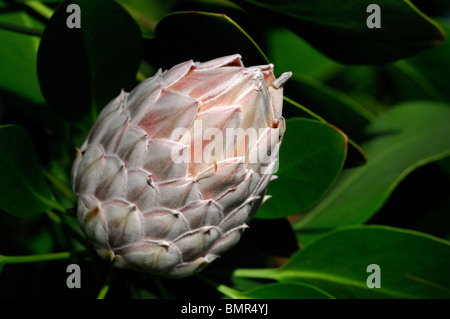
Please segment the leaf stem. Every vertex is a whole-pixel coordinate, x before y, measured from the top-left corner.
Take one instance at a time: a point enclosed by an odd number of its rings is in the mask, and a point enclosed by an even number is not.
[[[0,21],[0,29],[3,29],[23,34],[28,35],[40,37],[42,37],[43,33],[43,31],[39,29],[20,25],[3,21]]]
[[[241,299],[245,297],[242,297],[240,292],[232,288],[222,284],[219,284],[213,281],[208,278],[201,275],[197,275],[197,278],[215,288],[224,295],[230,298],[235,299]]]
[[[47,210],[46,213],[50,220],[51,220],[55,223],[59,225],[61,225],[61,218],[56,214],[52,211],[51,210]]]
[[[54,12],[53,10],[42,3],[43,2],[37,1],[24,1],[23,4],[36,12],[46,19],[50,19]]]
[[[247,299],[246,297],[242,296],[241,292],[238,291],[232,288],[222,284],[221,284],[217,287],[217,291],[221,292],[224,295],[230,298],[235,299]]]
[[[112,280],[114,276],[115,270],[113,266],[111,264],[106,280],[97,297],[97,299],[105,299],[106,296],[109,290]]]
[[[68,223],[64,221],[67,218],[71,218],[68,216],[63,216],[61,217],[52,211],[48,210],[47,209],[46,213],[50,220],[52,220],[55,224],[60,225],[64,232],[65,231],[74,239],[86,247],[90,247],[90,242],[79,232]]]
[[[10,256],[0,255],[0,263],[11,264],[31,263],[35,262],[50,261],[57,260],[68,259],[72,257],[77,257],[90,255],[93,252],[90,250],[82,250],[84,251],[61,252],[57,253],[41,254],[36,255],[18,256]]]
[[[238,269],[233,272],[233,277],[253,278],[264,279],[278,280],[277,273],[277,269]]]
[[[51,201],[45,198],[42,198],[42,202],[43,201],[49,205],[53,209],[62,213],[66,213],[66,208],[62,205],[56,201],[54,200]]]
[[[293,100],[285,96],[283,98],[286,102],[290,103],[295,106],[299,108],[305,112],[309,115],[318,120],[324,123],[328,123],[326,120],[310,110],[304,106]]]
[[[270,60],[268,58],[252,37],[237,23],[226,15],[225,14],[225,18],[231,23],[245,36],[249,39],[249,40],[255,47],[259,52],[266,62],[270,64]]]
[[[44,175],[46,179],[54,185],[56,189],[58,189],[65,198],[71,202],[75,202],[75,196],[71,188],[61,181],[55,176],[47,170],[43,170]]]

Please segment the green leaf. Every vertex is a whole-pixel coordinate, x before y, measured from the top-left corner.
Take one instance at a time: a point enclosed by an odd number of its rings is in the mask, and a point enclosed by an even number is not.
[[[331,76],[336,72],[343,68],[344,66],[328,58],[318,51],[296,34],[285,28],[273,28],[267,32],[267,53],[271,61],[277,68],[281,72],[291,71],[295,75],[301,75],[310,77],[319,80],[324,80]]]
[[[369,66],[348,66],[340,71],[329,84],[338,90],[360,101],[360,104],[366,108],[371,109],[373,113],[378,113],[381,107],[388,105],[394,105],[403,102],[414,100],[437,100],[450,103],[450,92],[448,88],[447,72],[450,68],[450,57],[447,52],[450,52],[450,41],[444,41],[441,45],[418,54],[412,57],[379,67]],[[450,21],[441,19],[437,21],[448,35],[450,31]],[[382,103],[374,104],[376,97]]]
[[[8,30],[0,29],[0,41],[2,44],[0,47],[0,89],[13,94],[36,104],[42,104],[45,102],[40,90],[36,70],[37,52],[40,40],[38,37],[23,34]],[[0,22],[8,23],[20,26],[39,29],[43,29],[43,24],[22,11],[6,10],[0,13]]]
[[[259,299],[333,299],[333,296],[318,288],[307,284],[297,283],[274,283],[261,286],[252,290],[241,293],[240,297],[244,298]]]
[[[244,292],[240,292],[234,289],[221,285],[217,289],[227,296],[236,299],[333,299],[334,297],[322,290],[312,285],[301,283],[294,283],[286,282],[284,283],[273,283],[260,286]]]
[[[319,121],[324,124],[329,124],[326,120],[313,112],[304,106],[286,96],[286,92],[285,90],[283,115],[287,118],[298,117],[302,117],[311,118]],[[353,141],[352,139],[348,139],[348,146],[347,157],[345,163],[345,168],[359,166],[364,164],[368,161],[366,155],[360,146]]]
[[[40,88],[36,68],[37,54],[40,41],[40,37],[36,36],[42,34],[45,26],[38,20],[24,11],[19,10],[22,7],[8,1],[7,3],[0,0],[0,37],[0,71],[0,92],[5,103],[6,114],[14,114],[18,111],[27,118],[52,131],[60,125],[61,119],[55,115],[52,111],[46,104]],[[36,34],[30,37],[30,33]]]
[[[59,204],[53,201],[52,195],[44,179],[31,138],[25,130],[17,126],[12,125],[0,126],[0,208],[12,215],[18,217],[26,217],[31,216],[52,208],[63,209]]]
[[[295,75],[285,85],[285,89],[293,99],[306,106],[314,112],[320,115],[329,123],[338,127],[354,139],[360,139],[365,126],[375,119],[374,115],[362,107],[359,103],[342,93],[318,81],[308,77],[300,75]]]
[[[344,166],[344,168],[348,168],[357,167],[363,165],[367,162],[367,156],[362,148],[351,139],[349,137],[348,142],[348,148],[346,160]]]
[[[29,247],[30,253],[35,254],[42,254],[46,253],[55,249],[56,241],[54,236],[52,236],[52,232],[48,229],[43,228],[45,229],[41,229],[38,233],[33,236],[33,240],[29,243]]]
[[[154,36],[155,26],[156,28],[157,23],[162,16],[170,12],[178,0],[153,1],[131,0],[117,0],[133,17],[139,25],[144,36]]]
[[[417,71],[414,67],[405,60],[401,60],[380,69],[381,78],[377,85],[383,93],[383,102],[389,105],[394,105],[403,102],[414,100],[444,100],[442,94],[426,79],[422,73]]]
[[[449,124],[450,112],[448,105],[431,102],[420,101],[401,104],[382,115],[368,128],[368,132],[373,138],[362,145],[369,159],[367,164],[361,167],[345,170],[326,197],[316,206],[309,211],[307,215],[292,226],[299,233],[300,240],[304,242],[310,241],[328,230],[345,225],[353,225],[366,222],[379,210],[395,188],[406,175],[416,168],[428,163],[450,155],[450,128]]]
[[[450,243],[422,233],[381,226],[356,226],[335,231],[316,241],[291,257],[287,263],[278,269],[241,269],[235,271],[234,276],[272,279],[282,282],[299,282],[311,284],[328,292],[337,298],[450,298]],[[368,277],[376,273],[372,270],[368,271],[368,266],[376,263],[380,268],[380,288],[368,288],[367,281],[374,282]]]
[[[420,94],[429,98],[438,99],[443,101],[450,102],[450,93],[448,89],[448,70],[450,70],[450,57],[448,53],[450,50],[450,41],[446,41],[441,45],[395,64],[389,69],[392,72],[397,70],[397,76],[389,80],[392,81],[389,93],[399,101],[410,99],[416,95]],[[447,34],[450,32],[450,22],[447,20],[437,20]]]
[[[192,60],[204,62],[218,57],[240,53],[246,66],[268,64],[267,58],[251,37],[234,21],[224,14],[201,12],[175,12],[165,17],[158,23],[155,33],[155,40],[153,56],[158,66],[167,69],[178,63],[188,60]]]
[[[73,123],[79,121],[89,127],[100,110],[123,89],[130,89],[133,84],[141,58],[142,44],[141,34],[138,26],[127,12],[114,1],[106,0],[75,0],[63,2],[54,13],[45,30],[38,53],[38,75],[42,91],[48,103],[64,118]],[[81,28],[68,28],[66,21],[70,15],[65,9],[71,4],[78,4],[81,9]]]
[[[232,284],[233,290],[238,291],[245,291],[254,289],[259,287],[261,284],[260,280],[251,278],[237,277],[231,277],[231,280],[230,278]],[[249,266],[252,267],[254,266]]]
[[[410,56],[441,43],[445,37],[444,31],[433,21],[422,13],[409,0],[349,0],[344,2],[337,0],[242,0],[234,2],[260,7],[278,14],[272,18],[278,18],[281,23],[301,36],[318,49],[335,60],[346,63],[385,63]],[[381,28],[368,28],[366,21],[371,14],[366,12],[370,3],[379,5],[381,12]]]
[[[301,212],[311,207],[321,199],[334,182],[341,171],[345,160],[347,148],[347,139],[345,135],[331,126],[314,120],[297,118],[286,120],[286,131],[280,151],[280,159],[279,168],[276,174],[278,178],[270,183],[267,194],[273,196],[258,210],[257,218],[281,218]]]

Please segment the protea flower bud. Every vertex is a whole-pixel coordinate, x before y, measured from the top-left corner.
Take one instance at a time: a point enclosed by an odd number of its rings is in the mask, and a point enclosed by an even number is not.
[[[278,151],[285,128],[282,112],[282,85],[292,74],[286,73],[276,80],[272,65],[244,68],[240,55],[232,55],[201,63],[190,61],[179,64],[144,81],[129,93],[123,92],[103,109],[81,149],[73,168],[73,186],[78,199],[78,219],[83,230],[101,256],[112,259],[115,265],[148,273],[174,277],[183,277],[197,272],[235,244],[260,205],[276,166]]]

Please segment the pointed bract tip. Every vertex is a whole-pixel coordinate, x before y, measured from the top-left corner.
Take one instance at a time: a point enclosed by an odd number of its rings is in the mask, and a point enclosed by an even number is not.
[[[276,88],[278,89],[283,86],[286,81],[292,76],[292,72],[284,72],[279,78],[272,82],[272,85]]]

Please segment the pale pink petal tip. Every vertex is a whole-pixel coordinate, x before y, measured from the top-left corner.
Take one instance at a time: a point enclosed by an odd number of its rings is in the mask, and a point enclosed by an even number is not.
[[[285,82],[292,76],[292,72],[284,72],[279,78],[272,82],[272,84],[275,88],[279,89],[278,88],[282,87]]]

